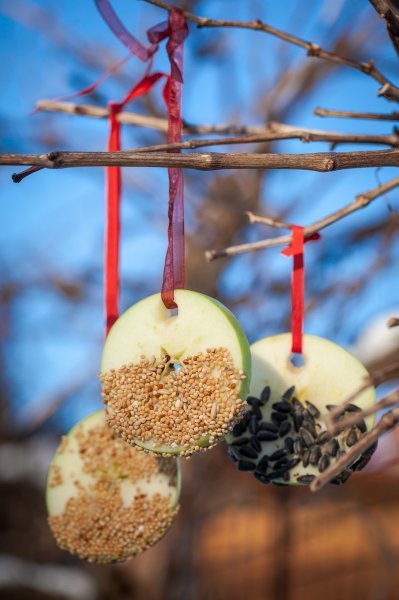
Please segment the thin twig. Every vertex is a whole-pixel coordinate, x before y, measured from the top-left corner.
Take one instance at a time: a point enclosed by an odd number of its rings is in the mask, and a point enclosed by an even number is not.
[[[264,216],[259,216],[250,211],[247,211],[246,214],[248,217],[250,224],[256,224],[258,223],[270,226],[270,227],[287,229],[291,229],[291,225],[285,222],[275,219]]]
[[[391,328],[399,326],[399,317],[392,317],[388,319],[387,324],[388,328]]]
[[[399,101],[399,89],[377,68],[372,60],[365,62],[359,62],[341,55],[323,49],[315,43],[312,43],[293,35],[280,30],[264,23],[260,20],[249,21],[221,20],[198,16],[185,10],[185,15],[188,20],[196,23],[198,27],[202,28],[209,27],[225,27],[249,29],[263,32],[283,40],[307,51],[307,56],[314,57],[338,64],[344,65],[357,70],[369,76],[382,85],[377,94],[383,96],[388,100]],[[148,3],[170,11],[172,6],[161,0],[144,0]]]
[[[374,200],[389,191],[399,186],[399,177],[397,177],[367,192],[357,195],[354,201],[343,208],[334,212],[304,228],[304,232],[305,238],[344,218],[350,214],[367,206]],[[274,238],[243,244],[228,247],[221,250],[209,250],[205,253],[207,260],[211,261],[217,259],[255,251],[276,246],[287,245],[292,242],[292,235],[285,235]]]
[[[383,113],[361,112],[342,110],[336,110],[318,107],[319,108],[314,109],[313,114],[322,117],[330,117],[349,118],[367,120],[397,121],[399,121],[399,111],[394,111],[390,113]]]
[[[394,408],[383,415],[379,422],[375,425],[373,429],[360,438],[357,443],[353,446],[333,464],[313,480],[310,486],[311,491],[315,492],[319,490],[326,484],[351,464],[364,452],[378,440],[385,433],[394,429],[399,422],[399,408]],[[399,404],[399,390],[395,390],[391,395],[391,403]]]
[[[330,411],[325,415],[325,419],[327,430],[333,435],[335,435],[344,429],[360,421],[365,417],[375,413],[382,408],[390,406],[389,404],[382,404],[383,400],[369,408],[340,419],[347,405],[352,403],[360,394],[372,386],[377,386],[391,379],[393,375],[399,372],[399,360],[394,362],[371,373],[365,377],[362,384],[342,403]]]
[[[241,137],[234,137],[206,140],[187,140],[178,144],[160,144],[137,149],[133,151],[152,152],[173,149],[192,149],[209,146],[229,144],[252,143],[290,139],[298,139],[303,142],[328,142],[334,145],[341,143],[355,143],[380,144],[399,148],[399,135],[395,130],[390,134],[381,135],[333,132],[306,128],[274,122],[270,122],[266,125],[240,125],[228,124],[206,125],[184,124],[183,133],[195,135],[215,134],[237,135]],[[92,105],[82,105],[66,102],[56,102],[40,100],[36,106],[41,110],[104,119],[109,118],[109,108]],[[168,124],[167,119],[156,118],[125,111],[118,113],[116,118],[120,123],[137,126],[142,126],[166,132]]]

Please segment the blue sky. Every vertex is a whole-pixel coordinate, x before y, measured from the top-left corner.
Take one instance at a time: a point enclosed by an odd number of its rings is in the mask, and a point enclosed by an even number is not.
[[[3,277],[29,286],[13,303],[4,358],[17,409],[17,420],[24,420],[22,409],[68,386],[72,379],[88,373],[88,384],[62,411],[62,428],[99,404],[98,384],[89,375],[97,370],[103,335],[102,296],[102,255],[104,176],[102,170],[82,169],[38,173],[16,186],[9,179],[15,168],[2,168],[0,172],[1,208],[0,252]],[[0,0],[0,50],[4,58],[0,74],[0,115],[3,132],[2,152],[41,152],[58,149],[101,150],[106,144],[107,122],[62,115],[28,115],[37,99],[61,96],[81,88],[98,78],[104,68],[83,66],[76,58],[75,49],[109,64],[123,57],[127,52],[102,21],[92,2],[14,1]],[[192,26],[185,53],[184,117],[190,122],[207,123],[220,122],[261,123],[261,110],[254,111],[254,100],[274,85],[279,61],[290,59],[300,61],[303,53],[262,34],[240,30],[199,30]],[[166,239],[167,182],[163,170],[124,170],[127,184],[123,200],[122,307],[130,305],[145,290],[148,294],[159,290]],[[345,27],[363,29],[373,9],[361,1],[326,3],[316,0],[303,0],[301,12],[295,0],[287,0],[284,12],[279,2],[204,0],[198,4],[198,14],[247,20],[256,17],[318,43],[324,43],[326,31],[334,24],[333,38]],[[305,225],[350,202],[354,195],[394,176],[396,169],[368,169],[324,174],[280,170],[270,174],[265,192],[269,209],[282,210],[288,203],[296,202],[291,219]],[[377,97],[378,84],[360,73],[341,68],[330,77],[290,115],[290,123],[311,127],[341,131],[390,133],[390,123],[319,119],[311,113],[316,106],[367,111],[393,111],[393,105]],[[387,205],[383,199],[323,233],[321,242],[307,246],[307,278],[316,277],[322,287],[338,277],[346,281],[369,266],[378,251],[375,246],[347,249],[342,246],[348,229],[386,219]],[[394,267],[384,270],[360,297],[349,298],[341,312],[346,324],[333,333],[337,342],[350,345],[371,317],[388,308],[399,306],[399,294]],[[238,258],[226,269],[221,281],[223,296],[233,299],[237,293],[249,292],[256,281],[265,276],[283,280],[290,277],[290,262],[276,249]],[[165,18],[162,11],[141,1],[114,0],[114,6],[129,29],[145,42],[145,29]],[[45,278],[59,276],[71,281],[89,276],[86,302],[77,304],[62,298],[44,285]],[[133,57],[123,69],[123,82],[108,81],[102,86],[100,103],[118,99],[142,74],[144,66]],[[383,23],[377,23],[368,47],[384,71],[395,80],[394,53],[383,41]],[[340,298],[328,298],[306,320],[307,331],[325,336],[332,335],[331,308]],[[265,297],[262,335],[279,332],[279,321],[290,306]],[[304,144],[287,140],[277,145],[279,152],[309,152],[328,150],[327,144]],[[195,51],[202,39],[213,45],[221,36],[218,59],[198,58]],[[251,312],[245,306],[237,311],[251,340],[260,332]],[[145,131],[124,129],[124,146],[130,148],[147,140]],[[348,256],[341,262],[320,263],[320,254],[327,248]],[[163,47],[156,60],[159,68],[168,69]],[[195,200],[195,190],[187,189],[187,199],[190,228],[190,203]],[[45,14],[49,18],[40,31],[34,23]],[[399,210],[397,192],[390,193],[391,206]],[[242,239],[259,237],[259,230],[245,232]],[[398,258],[397,240],[389,251]],[[161,106],[159,89],[153,93],[155,101]],[[205,173],[201,178],[205,185],[211,175]],[[146,111],[141,103],[131,108]],[[151,134],[153,140],[162,140],[159,134]]]

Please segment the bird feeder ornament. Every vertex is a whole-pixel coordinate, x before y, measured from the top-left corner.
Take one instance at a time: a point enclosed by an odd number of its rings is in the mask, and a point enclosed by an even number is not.
[[[247,410],[242,420],[227,438],[229,455],[239,470],[249,472],[263,484],[308,485],[349,450],[355,443],[373,427],[374,416],[363,419],[333,437],[327,430],[324,415],[345,401],[363,382],[368,373],[362,364],[350,353],[329,340],[303,333],[304,295],[304,241],[319,239],[318,234],[304,240],[303,227],[292,226],[292,244],[282,252],[285,256],[293,256],[291,293],[292,311],[291,332],[262,339],[251,345],[252,375]],[[376,401],[374,387],[369,387],[351,403],[344,406],[341,413],[342,419],[348,413],[370,408]],[[375,443],[330,482],[340,484],[344,483],[352,473],[365,467],[376,448]]]

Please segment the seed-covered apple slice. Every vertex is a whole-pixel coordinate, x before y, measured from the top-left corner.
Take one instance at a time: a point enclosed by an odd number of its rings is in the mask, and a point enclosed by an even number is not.
[[[251,360],[248,342],[238,322],[229,310],[215,300],[202,294],[186,290],[176,290],[175,295],[179,313],[172,317],[163,305],[160,293],[144,299],[127,310],[112,327],[105,342],[102,358],[100,378],[108,423],[126,441],[150,451],[167,455],[187,455],[211,447],[224,437],[242,417],[246,405],[245,400],[248,391]]]
[[[103,410],[92,414],[81,421],[64,437],[52,460],[47,481],[46,498],[50,527],[59,547],[91,562],[106,563],[123,561],[142,552],[154,544],[166,533],[177,511],[180,491],[180,470],[179,459],[161,457],[143,452],[128,445],[108,427]]]
[[[373,426],[374,417],[370,417],[334,437],[330,436],[326,430],[323,414],[345,401],[363,382],[368,373],[361,363],[352,355],[341,347],[325,339],[305,334],[303,341],[304,366],[296,367],[290,361],[291,334],[283,334],[261,340],[251,345],[252,359],[252,376],[249,396],[247,400],[249,407],[241,422],[234,427],[232,434],[227,437],[229,455],[240,470],[251,472],[262,483],[302,485],[310,484],[317,474],[325,470],[352,446]],[[330,483],[343,484],[353,472],[361,469],[367,464],[376,448],[375,444]],[[370,407],[375,403],[375,392],[373,388],[369,388],[358,396],[353,404],[348,405],[342,415]]]

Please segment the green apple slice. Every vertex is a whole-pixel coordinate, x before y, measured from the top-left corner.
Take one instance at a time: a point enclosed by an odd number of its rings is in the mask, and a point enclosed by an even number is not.
[[[51,462],[46,489],[46,501],[50,527],[59,547],[91,562],[106,563],[123,561],[142,552],[154,544],[166,533],[177,511],[180,492],[180,468],[179,459],[159,457],[153,454],[148,454],[127,444],[107,426],[105,412],[101,409],[82,420],[64,437]]]
[[[107,419],[110,426],[129,443],[153,452],[169,455],[187,455],[211,447],[224,437],[242,417],[248,392],[251,363],[250,349],[245,335],[234,315],[219,302],[205,295],[187,290],[176,290],[175,295],[179,313],[173,317],[164,306],[160,294],[148,297],[129,308],[115,323],[108,334],[103,351],[100,376]]]
[[[363,365],[351,354],[339,346],[325,339],[305,334],[303,341],[304,366],[296,367],[290,361],[291,334],[283,334],[260,340],[251,346],[253,369],[249,396],[247,400],[250,407],[241,421],[227,438],[229,454],[239,469],[249,471],[263,483],[306,485],[344,453],[374,424],[374,416],[369,417],[358,425],[344,431],[333,438],[328,435],[323,417],[332,407],[340,404],[361,385],[368,374]],[[377,446],[373,446],[331,483],[344,483],[352,472],[364,468]],[[372,406],[376,401],[374,388],[370,387],[358,396],[353,404],[349,405],[346,412],[356,411]]]

